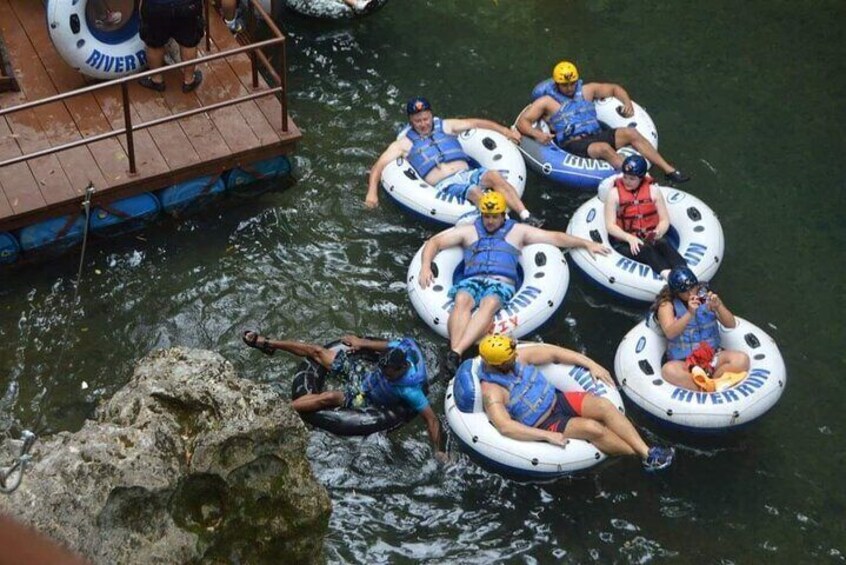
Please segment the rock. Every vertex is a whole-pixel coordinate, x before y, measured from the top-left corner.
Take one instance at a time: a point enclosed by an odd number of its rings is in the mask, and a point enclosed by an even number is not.
[[[305,455],[307,431],[299,417],[271,387],[238,378],[229,362],[212,352],[178,348],[155,351],[139,362],[129,383],[96,410],[96,421],[87,421],[81,430],[40,439],[32,450],[33,459],[18,490],[8,496],[0,496],[0,510],[60,541],[97,564],[205,561],[236,562],[309,562],[322,560],[322,548],[331,509],[327,491],[315,480]]]

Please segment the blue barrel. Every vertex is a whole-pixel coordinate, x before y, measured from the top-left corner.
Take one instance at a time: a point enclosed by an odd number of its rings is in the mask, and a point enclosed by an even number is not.
[[[144,193],[106,204],[96,205],[91,212],[90,227],[92,233],[102,237],[110,237],[122,235],[143,228],[145,224],[156,218],[161,210],[161,205],[156,196],[151,193]]]
[[[16,238],[12,234],[5,232],[0,232],[0,264],[10,264],[16,262],[20,253],[20,246]]]
[[[257,181],[275,179],[290,174],[291,170],[291,166],[290,162],[286,156],[279,156],[241,167],[235,168],[228,172],[226,180],[226,188],[231,190]]]
[[[16,233],[23,253],[40,253],[45,251],[58,252],[65,251],[82,242],[85,225],[85,218],[83,214],[68,216],[46,220],[21,229]]]
[[[168,187],[160,190],[155,193],[159,200],[165,213],[177,216],[182,216],[192,213],[209,204],[226,190],[226,185],[220,176],[205,176]]]

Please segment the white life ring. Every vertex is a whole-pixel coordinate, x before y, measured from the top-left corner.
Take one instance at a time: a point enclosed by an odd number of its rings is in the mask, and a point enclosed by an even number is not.
[[[569,440],[564,448],[544,442],[515,440],[501,435],[489,420],[483,408],[480,383],[477,372],[482,360],[478,357],[463,363],[447,387],[444,404],[445,415],[450,429],[466,452],[475,460],[484,466],[511,476],[527,479],[550,479],[585,469],[597,464],[605,459],[606,455],[589,442],[575,439]],[[564,364],[546,364],[538,367],[546,378],[558,389],[565,392],[588,392],[611,401],[617,409],[625,413],[619,392],[598,380],[594,381],[588,370],[582,367]]]
[[[523,135],[519,146],[525,157],[530,168],[558,183],[575,189],[589,191],[595,190],[602,180],[617,172],[607,161],[577,156],[562,149],[554,143],[542,145],[530,137]],[[635,127],[657,150],[658,144],[658,134],[654,122],[644,108],[633,101],[634,115],[628,119],[617,112],[622,106],[622,102],[614,96],[593,101],[598,120],[604,126],[610,128]],[[631,147],[626,146],[616,151],[624,157],[638,153]],[[534,125],[549,133],[549,126],[542,120]],[[526,112],[527,106],[521,113]]]
[[[495,314],[493,332],[508,333],[518,338],[533,332],[547,321],[563,302],[569,283],[569,268],[561,250],[550,244],[531,244],[522,249],[519,264],[523,274],[522,284],[517,288],[514,297]],[[419,286],[418,277],[422,263],[422,246],[412,260],[407,274],[407,288],[413,307],[430,328],[443,337],[448,338],[447,320],[455,302],[448,297],[448,291],[452,288],[457,269],[463,264],[463,248],[457,247],[441,250],[432,261],[433,281],[425,290]]]
[[[47,0],[46,12],[49,34],[57,51],[68,64],[83,74],[97,79],[113,79],[142,70],[146,65],[145,46],[139,36],[140,19],[138,11],[134,9],[128,21],[113,31],[98,30],[96,26],[87,19],[86,10],[90,0],[69,1],[65,0]]]
[[[469,220],[479,215],[476,207],[467,200],[454,198],[440,191],[422,179],[406,159],[400,158],[385,166],[381,178],[381,185],[388,195],[402,208],[419,217],[445,225],[454,225],[460,220]],[[516,145],[500,133],[486,129],[471,129],[458,134],[458,140],[464,152],[481,166],[493,170],[497,170],[514,187],[518,194],[522,196],[526,180],[526,165]],[[405,136],[406,127],[397,138]]]
[[[733,329],[719,325],[722,348],[745,352],[750,358],[750,368],[746,378],[728,389],[714,393],[692,391],[669,384],[661,377],[662,359],[666,350],[666,340],[654,318],[638,323],[622,340],[615,355],[615,373],[624,395],[660,423],[673,428],[701,433],[717,433],[737,429],[757,419],[774,406],[783,393],[787,378],[785,365],[781,354],[773,339],[761,329],[750,322],[736,316],[737,324]]]
[[[605,223],[604,208],[608,190],[614,190],[613,184],[618,174],[603,181],[600,185],[597,196],[584,203],[574,214],[568,224],[567,233],[604,244],[611,248],[611,254],[593,256],[581,249],[571,249],[571,257],[576,266],[593,282],[602,288],[623,298],[644,302],[652,302],[665,284],[664,280],[647,265],[628,258],[616,251],[611,246]],[[697,197],[675,188],[658,185],[666,203],[671,225],[669,237],[698,279],[704,282],[712,279],[721,265],[725,247],[724,236],[719,220],[713,210]]]

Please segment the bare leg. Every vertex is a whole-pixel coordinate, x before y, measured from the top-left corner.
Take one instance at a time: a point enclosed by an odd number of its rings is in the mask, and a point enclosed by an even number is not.
[[[719,353],[718,363],[713,374],[713,378],[717,379],[727,372],[741,372],[748,371],[750,366],[749,358],[747,354],[743,352],[730,350],[724,350]]]
[[[180,57],[183,62],[196,58],[197,54],[197,47],[188,47],[180,46]],[[192,82],[194,78],[194,73],[195,65],[190,65],[183,68],[183,84],[188,84]]]
[[[668,361],[662,368],[662,377],[671,384],[679,387],[691,390],[699,390],[685,366],[684,362],[680,361]]]
[[[460,290],[455,296],[453,309],[449,315],[447,323],[450,342],[450,349],[462,354],[462,350],[457,349],[458,345],[461,341],[471,318],[472,310],[475,304],[473,297],[468,293]]]
[[[258,340],[256,344],[258,346],[263,338],[270,348],[287,352],[300,357],[307,357],[313,360],[328,370],[335,358],[336,352],[316,344],[296,341],[278,340],[269,339],[249,331],[244,339],[252,339],[252,335],[256,335]]]
[[[623,157],[617,153],[615,149],[609,144],[602,142],[596,142],[589,145],[587,151],[589,157],[596,159],[604,160],[617,170],[621,170],[623,159]]]
[[[165,48],[157,48],[146,46],[148,69],[156,69],[162,67],[164,58]],[[163,83],[163,78],[161,73],[151,76],[152,80],[158,83]]]
[[[235,16],[237,0],[221,0],[221,10],[223,17],[228,20],[232,20]]]
[[[615,143],[618,149],[629,144],[649,161],[659,167],[666,173],[671,173],[677,169],[667,162],[649,142],[634,128],[621,128],[616,131],[615,139]]]
[[[569,420],[563,434],[566,438],[580,439],[588,441],[595,445],[599,450],[608,455],[632,455],[635,453],[629,445],[600,422],[590,419],[582,417],[574,417]]]
[[[299,413],[314,412],[319,410],[338,407],[343,405],[344,401],[344,393],[341,391],[329,391],[321,393],[306,394],[292,401],[292,407]]]
[[[501,306],[499,297],[491,295],[483,298],[476,312],[472,314],[470,321],[466,325],[460,340],[453,345],[452,349],[459,353],[463,353],[486,334],[489,330],[495,315]]]
[[[611,402],[606,399],[591,395],[584,397],[582,405],[582,416],[598,421],[605,425],[613,434],[619,438],[630,448],[631,452],[636,454],[645,459],[648,452],[648,447],[629,419],[616,408]]]
[[[499,172],[495,171],[489,170],[480,178],[480,185],[482,189],[487,188],[491,188],[495,191],[503,195],[506,201],[508,207],[519,215],[527,209],[521,200],[519,195],[512,185],[505,180]]]

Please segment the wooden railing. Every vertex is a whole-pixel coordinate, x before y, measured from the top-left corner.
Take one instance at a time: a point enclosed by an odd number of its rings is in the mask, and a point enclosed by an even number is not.
[[[202,113],[271,95],[278,95],[281,105],[282,132],[288,131],[285,37],[257,0],[250,0],[253,9],[264,21],[271,33],[272,38],[233,49],[146,71],[31,102],[0,110],[0,117],[117,86],[121,88],[124,119],[124,127],[61,145],[25,154],[0,162],[0,168],[110,138],[125,135],[131,173],[137,173],[134,144],[134,132]],[[208,104],[183,112],[133,125],[130,109],[129,83],[168,70],[181,68],[238,55],[244,53],[250,53],[253,89],[259,88],[259,62],[277,85],[264,90],[213,104]],[[280,50],[276,70],[261,49],[278,45]],[[206,50],[210,51],[209,23],[210,1],[206,0]]]

